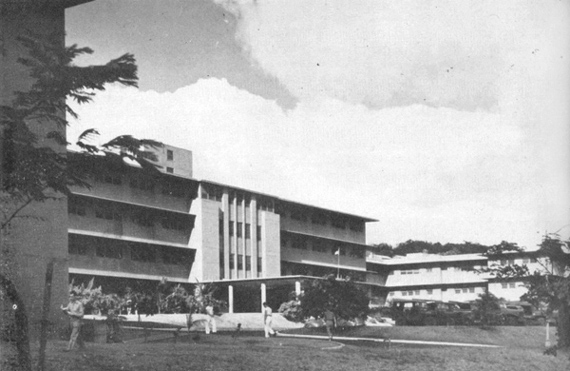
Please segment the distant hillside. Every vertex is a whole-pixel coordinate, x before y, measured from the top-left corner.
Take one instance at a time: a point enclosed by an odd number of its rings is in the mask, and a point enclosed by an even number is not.
[[[442,244],[438,242],[434,243],[423,241],[409,240],[399,244],[394,247],[385,243],[381,243],[370,247],[369,251],[379,254],[390,256],[399,255],[406,255],[410,253],[420,253],[424,252],[432,254],[446,255],[469,254],[481,254],[486,252],[495,246],[495,245],[488,246],[470,242],[456,243],[450,243]],[[505,244],[504,240],[501,244]]]

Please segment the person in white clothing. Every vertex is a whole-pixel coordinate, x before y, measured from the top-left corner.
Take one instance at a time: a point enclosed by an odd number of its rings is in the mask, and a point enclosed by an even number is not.
[[[272,325],[272,309],[268,306],[266,302],[262,304],[264,308],[263,312],[264,314],[264,323],[265,337],[267,338],[271,336],[276,336],[277,332],[273,330]]]
[[[205,332],[206,334],[210,334],[210,332],[215,333],[217,332],[216,323],[214,312],[214,308],[212,304],[210,302],[205,308],[206,313],[207,317],[205,327]]]

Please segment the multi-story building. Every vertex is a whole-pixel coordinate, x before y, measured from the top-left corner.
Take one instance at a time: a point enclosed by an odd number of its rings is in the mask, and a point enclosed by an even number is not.
[[[117,156],[103,157],[69,154],[76,161],[80,161],[82,166],[95,166],[96,178],[87,180],[93,187],[75,189],[69,200],[69,275],[78,282],[96,277],[96,284],[111,292],[119,291],[127,286],[151,287],[164,277],[170,282],[186,283],[213,282],[219,287],[219,292],[229,303],[230,311],[258,311],[265,300],[275,307],[286,299],[289,292],[300,292],[305,281],[328,274],[351,277],[364,285],[366,280],[366,223],[373,219],[312,206],[241,188],[192,178],[192,152],[169,146],[157,150],[159,171],[142,170],[136,163],[120,160]]]
[[[92,167],[96,176],[87,180],[91,188],[75,188],[68,201],[69,220],[68,229],[69,273],[71,279],[77,282],[96,277],[96,282],[101,285],[110,293],[126,286],[149,286],[164,277],[171,282],[187,283],[194,261],[196,251],[188,246],[196,218],[189,212],[193,201],[197,197],[198,182],[191,179],[191,164],[181,161],[180,167],[173,157],[174,148],[166,146],[164,150],[166,157],[158,156],[159,171],[143,170],[133,162],[126,161],[117,156],[101,157],[69,152],[72,166]],[[186,154],[187,160],[192,155]]]
[[[377,272],[379,276],[385,278],[382,283],[387,292],[387,300],[402,298],[465,302],[475,300],[488,289],[493,295],[508,301],[518,301],[527,290],[524,279],[517,279],[497,278],[488,273],[484,273],[485,268],[513,265],[526,265],[530,273],[537,271],[543,272],[547,269],[551,269],[550,264],[546,259],[538,256],[537,252],[525,251],[526,252],[507,253],[498,258],[492,258],[479,254],[441,255],[422,253],[409,254],[405,256],[390,257],[368,253],[367,258],[368,270]]]

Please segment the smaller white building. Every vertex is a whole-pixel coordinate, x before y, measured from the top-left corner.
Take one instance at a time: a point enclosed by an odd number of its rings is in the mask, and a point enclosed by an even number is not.
[[[386,302],[395,299],[419,299],[466,302],[475,300],[488,289],[491,293],[499,298],[509,301],[518,301],[527,290],[524,280],[518,279],[498,279],[487,273],[481,273],[485,268],[512,265],[526,266],[532,274],[536,271],[543,272],[549,268],[549,262],[544,258],[538,257],[536,250],[504,254],[502,258],[492,259],[480,254],[441,255],[424,253],[415,253],[404,256],[389,257],[372,253],[367,254],[367,270],[377,273],[379,277],[384,277],[383,284],[387,291]]]

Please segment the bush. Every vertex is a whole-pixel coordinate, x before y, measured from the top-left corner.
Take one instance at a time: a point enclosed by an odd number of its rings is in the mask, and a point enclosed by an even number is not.
[[[286,302],[282,303],[278,310],[284,317],[290,321],[297,322],[302,322],[304,318],[300,300],[291,300]]]

